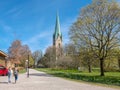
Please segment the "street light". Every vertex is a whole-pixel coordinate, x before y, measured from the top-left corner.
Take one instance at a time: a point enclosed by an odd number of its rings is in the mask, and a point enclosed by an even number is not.
[[[27,77],[29,77],[29,60],[26,60],[26,64],[27,68],[26,66],[27,73]],[[29,59],[29,58],[28,57],[28,59]]]

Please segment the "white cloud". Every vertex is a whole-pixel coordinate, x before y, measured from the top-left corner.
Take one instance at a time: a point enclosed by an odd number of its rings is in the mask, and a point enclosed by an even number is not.
[[[25,42],[29,43],[33,43],[38,41],[39,39],[44,38],[50,33],[43,32],[45,33],[39,33],[39,34],[34,36],[27,41]]]
[[[48,30],[44,30],[45,32],[40,33],[32,37],[26,41],[23,42],[23,44],[25,44],[29,45],[29,46],[33,52],[34,51],[40,49],[44,52],[45,52],[45,49],[49,46],[51,45],[52,41],[51,42],[52,38],[52,33],[50,30],[48,33],[49,27]]]
[[[16,8],[9,9],[6,13],[7,15],[10,14],[16,13],[18,10],[18,8],[14,7]]]
[[[1,38],[2,36],[1,40],[2,38],[2,41],[7,43],[7,42],[11,41],[11,40],[13,37],[13,28],[5,23],[6,22],[0,21],[0,26],[2,27],[1,31],[2,29],[3,33],[4,34],[0,35]],[[4,39],[3,37],[4,35]],[[9,34],[9,35],[8,36],[8,34]]]
[[[0,21],[0,24],[4,31],[9,32],[10,32],[11,29],[12,31],[12,27],[6,24],[2,21]]]
[[[13,18],[15,18],[19,16],[22,12],[23,11],[22,8],[18,7],[15,7],[10,9],[4,14],[7,15],[8,15],[12,17]]]

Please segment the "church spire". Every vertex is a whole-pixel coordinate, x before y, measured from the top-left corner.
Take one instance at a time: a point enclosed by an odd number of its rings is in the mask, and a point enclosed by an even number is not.
[[[61,56],[62,56],[62,34],[60,30],[60,25],[58,13],[57,12],[56,18],[55,31],[53,35],[53,45],[55,48],[56,55],[55,53],[56,57],[56,61],[57,59],[58,58]]]
[[[55,41],[60,35],[61,40],[62,39],[62,35],[60,29],[60,23],[58,14],[57,12],[56,19],[56,23],[55,28],[54,37]]]

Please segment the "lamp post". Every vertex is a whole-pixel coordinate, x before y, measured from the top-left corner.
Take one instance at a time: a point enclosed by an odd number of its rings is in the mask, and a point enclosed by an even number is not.
[[[26,60],[26,66],[27,78],[28,76],[28,60]]]
[[[28,56],[28,75],[27,75],[29,78],[29,53]]]
[[[28,60],[26,60],[26,62],[27,68],[26,66],[27,70],[27,77],[29,77],[29,54],[28,56]]]

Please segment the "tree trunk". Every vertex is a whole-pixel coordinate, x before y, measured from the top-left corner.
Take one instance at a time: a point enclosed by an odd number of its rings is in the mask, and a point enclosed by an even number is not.
[[[89,74],[90,73],[92,72],[91,65],[88,65]]]
[[[100,76],[104,76],[104,59],[102,57],[100,60],[100,74],[101,72]]]
[[[91,63],[92,62],[88,61],[88,70],[90,74],[92,72]]]
[[[118,59],[118,64],[119,70],[120,72],[120,59]]]

